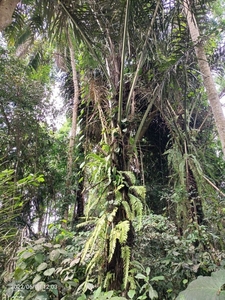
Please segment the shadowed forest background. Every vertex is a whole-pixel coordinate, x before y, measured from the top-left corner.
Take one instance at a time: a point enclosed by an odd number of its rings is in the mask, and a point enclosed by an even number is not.
[[[23,0],[0,0],[0,252],[0,299],[61,299],[65,300],[106,299],[118,300],[127,299],[175,299],[180,300],[225,299],[225,120],[221,100],[225,94],[224,59],[225,4],[223,0],[210,1],[204,0],[121,0],[117,1],[99,0]]]

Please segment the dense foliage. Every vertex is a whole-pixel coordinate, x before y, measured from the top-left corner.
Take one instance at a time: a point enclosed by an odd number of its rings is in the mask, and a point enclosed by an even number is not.
[[[223,1],[121,1],[46,1],[38,0],[21,2],[14,13],[12,23],[3,33],[0,51],[0,239],[0,296],[4,299],[122,299],[205,299],[206,295],[220,299],[224,298],[225,246],[224,240],[225,184],[223,142],[218,134],[218,121],[224,123],[225,119],[218,120],[211,102],[198,54],[201,49],[210,65],[213,75],[223,95],[224,64],[222,43],[224,22],[220,13],[223,8]],[[187,9],[196,20],[196,27],[200,32],[200,41],[192,40],[193,32],[188,22]],[[57,109],[57,102],[61,102],[62,109]]]

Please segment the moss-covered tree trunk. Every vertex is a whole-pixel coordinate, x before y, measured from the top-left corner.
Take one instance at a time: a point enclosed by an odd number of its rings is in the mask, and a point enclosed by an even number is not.
[[[119,204],[117,212],[113,220],[112,224],[113,228],[122,222],[129,222],[129,228],[126,240],[122,244],[117,238],[115,249],[111,259],[107,263],[107,273],[114,274],[110,282],[109,289],[112,290],[121,290],[123,286],[124,293],[128,287],[126,281],[127,272],[126,267],[126,260],[131,260],[131,254],[134,241],[134,230],[133,226],[132,221],[129,217],[127,212],[125,209],[124,204]],[[129,143],[129,134],[125,133],[122,133],[116,144],[118,153],[114,153],[114,164],[115,169],[126,174],[126,172],[129,172],[129,159],[128,155]],[[128,176],[124,175],[124,180],[125,184],[120,190],[122,201],[126,202],[132,211],[132,206],[130,200],[130,187],[132,184]],[[124,249],[129,249],[130,251],[125,259]],[[107,252],[109,252],[110,239],[109,238]]]

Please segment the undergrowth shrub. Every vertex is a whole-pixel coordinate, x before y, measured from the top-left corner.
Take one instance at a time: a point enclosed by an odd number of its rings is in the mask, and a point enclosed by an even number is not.
[[[35,241],[29,240],[20,248],[16,257],[16,267],[10,282],[5,290],[5,295],[15,300],[26,299],[34,299],[38,300],[57,299],[67,300],[74,299],[82,300],[91,299],[132,299],[136,300],[151,299],[169,300],[175,299],[181,291],[185,290],[188,284],[200,276],[209,276],[213,272],[224,266],[225,262],[225,253],[221,250],[216,250],[213,246],[214,235],[204,226],[189,225],[183,236],[179,236],[175,224],[167,218],[160,215],[151,214],[143,217],[143,228],[136,233],[136,238],[132,256],[128,279],[129,285],[128,291],[107,291],[98,281],[97,273],[87,278],[86,269],[92,257],[87,252],[87,256],[81,263],[82,251],[92,230],[71,232],[56,226],[51,227],[51,239],[42,238]]]
[[[75,239],[74,232],[66,232],[63,228],[58,236],[53,240],[49,241],[45,238],[41,238],[35,241],[29,240],[23,247],[18,250],[16,266],[11,282],[8,285],[5,294],[13,299],[34,299],[38,300],[51,299],[76,299],[78,286],[85,280],[85,263],[80,265],[80,257],[82,248],[86,238],[86,232],[81,232],[77,234]],[[68,245],[65,236],[69,238],[70,242]],[[60,239],[64,236],[64,240]]]
[[[149,214],[149,216],[145,216],[143,220],[143,226],[141,232],[136,237],[136,241],[134,251],[134,258],[142,264],[144,268],[150,267],[152,277],[163,276],[165,280],[161,280],[153,283],[153,287],[157,290],[159,299],[175,299],[179,292],[185,289],[188,283],[200,275],[210,275],[213,271],[217,270],[219,266],[224,264],[225,258],[225,251],[216,250],[213,246],[213,234],[208,230],[206,226],[201,226],[190,224],[188,228],[184,233],[183,236],[179,236],[175,224],[167,218],[160,215]]]

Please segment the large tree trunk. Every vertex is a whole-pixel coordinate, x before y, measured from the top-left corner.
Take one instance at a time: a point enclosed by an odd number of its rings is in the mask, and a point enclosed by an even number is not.
[[[20,1],[21,0],[0,0],[0,31],[4,30],[7,26],[11,24],[12,20],[12,16],[15,9],[17,5]]]
[[[186,16],[191,37],[192,41],[194,44],[195,51],[198,62],[199,68],[203,78],[203,81],[212,110],[219,136],[222,146],[222,150],[225,158],[225,120],[218,94],[216,88],[207,59],[204,48],[204,45],[201,39],[197,23],[195,17],[192,12],[190,2],[189,0],[184,0],[184,9]]]
[[[131,252],[134,242],[134,228],[132,222],[129,218],[125,210],[123,205],[120,204],[113,220],[113,227],[117,226],[120,222],[129,221],[130,228],[127,234],[127,238],[123,245],[122,245],[117,238],[115,250],[114,252],[110,261],[109,262],[110,250],[110,237],[107,241],[107,247],[106,252],[108,256],[108,260],[106,264],[106,273],[113,275],[109,283],[108,290],[120,290],[123,285],[123,291],[125,294],[129,285],[123,280],[126,276],[126,269],[125,265],[126,263],[122,253],[123,253],[123,248],[128,247]],[[119,171],[127,171],[126,165],[128,160],[127,154],[127,150],[125,145],[120,145],[121,153],[124,153],[124,155],[119,154],[115,156],[116,158],[115,163],[115,168]],[[128,186],[124,186],[120,191],[124,200],[129,205],[131,210],[132,210],[130,201],[129,190]],[[128,178],[123,177],[126,181],[127,185],[131,185]],[[129,255],[129,262],[131,259],[131,253]]]

